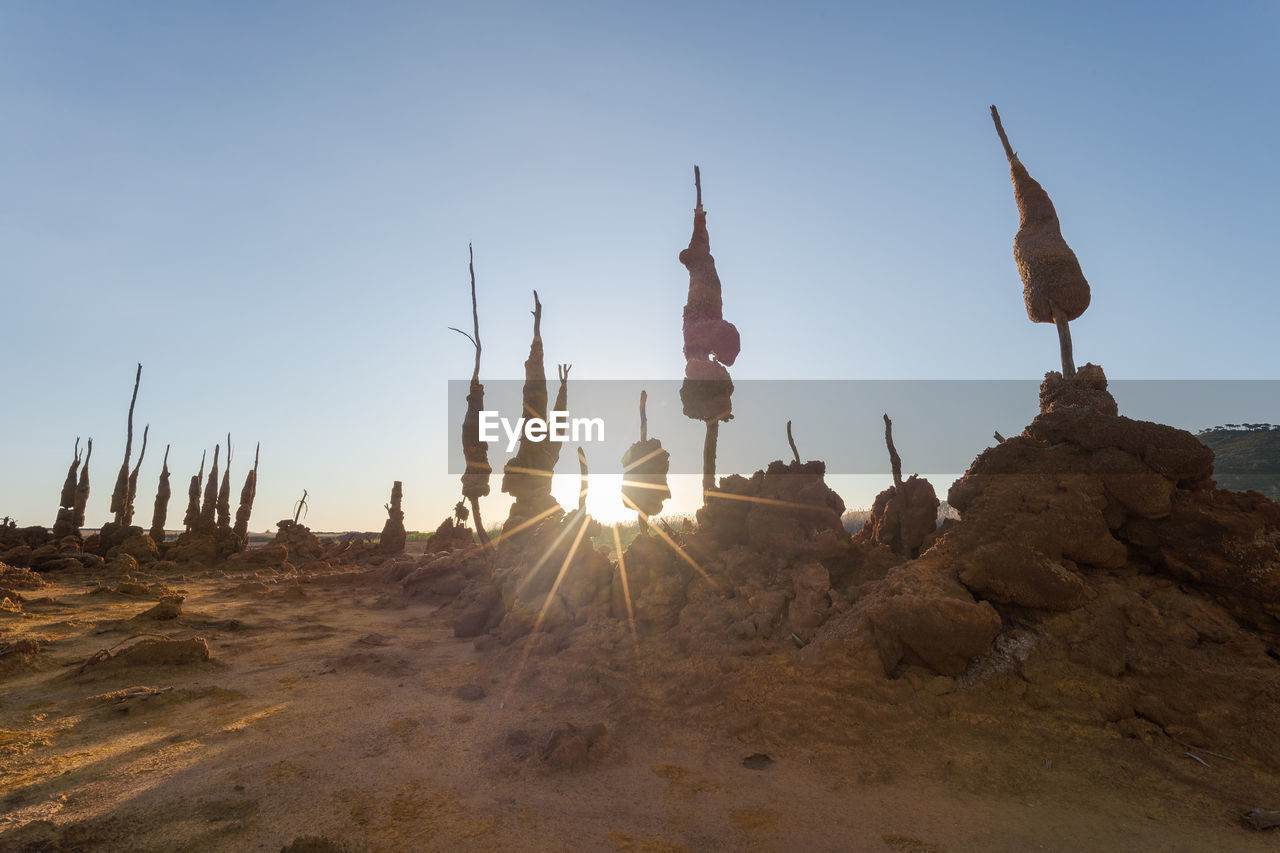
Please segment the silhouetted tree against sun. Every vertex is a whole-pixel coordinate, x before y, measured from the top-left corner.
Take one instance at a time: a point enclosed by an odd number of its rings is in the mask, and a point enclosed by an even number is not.
[[[507,519],[508,525],[545,514],[552,515],[561,511],[551,492],[553,470],[559,455],[559,445],[547,437],[535,440],[522,432],[516,455],[505,464],[501,489],[515,498]],[[548,397],[544,361],[544,350],[540,330],[542,304],[534,290],[533,333],[529,356],[525,363],[525,379],[522,391],[522,414],[525,418],[546,420],[548,416]],[[561,383],[556,405],[564,405],[567,398],[567,369],[560,372]]]
[[[667,479],[669,467],[669,454],[658,439],[648,437],[646,408],[647,392],[642,391],[640,398],[640,440],[630,446],[622,458],[623,472],[621,491],[625,504],[639,513],[639,523],[642,530],[647,530],[647,518],[658,515],[661,511],[665,501],[671,497]]]
[[[449,327],[471,341],[475,350],[475,361],[467,398],[467,411],[463,421],[461,437],[466,466],[462,478],[462,495],[470,502],[478,536],[481,542],[487,544],[489,539],[482,522],[478,499],[491,493],[489,482],[492,470],[488,458],[488,443],[479,439],[479,417],[484,404],[484,387],[479,380],[481,345],[479,332],[473,252],[469,244],[469,264],[474,336],[456,328]],[[466,518],[460,512],[459,519]]]

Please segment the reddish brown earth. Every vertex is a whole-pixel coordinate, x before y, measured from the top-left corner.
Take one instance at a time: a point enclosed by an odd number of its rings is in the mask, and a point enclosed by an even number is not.
[[[0,850],[892,850],[1272,850],[1277,836],[1247,826],[1244,812],[1280,807],[1280,505],[1212,487],[1212,455],[1185,432],[1119,417],[1099,369],[1086,365],[1071,388],[1051,373],[1042,392],[1042,414],[1022,433],[984,452],[948,496],[962,516],[923,538],[916,560],[890,547],[913,516],[886,499],[875,522],[882,536],[847,537],[838,526],[843,503],[825,484],[821,462],[774,463],[751,477],[726,477],[695,528],[652,527],[616,558],[610,533],[576,515],[554,515],[484,550],[442,527],[455,548],[389,556],[364,543],[326,543],[289,521],[270,545],[225,559],[129,536],[102,560],[36,531],[11,531],[8,553],[41,569],[0,568]]]
[[[1238,812],[1273,801],[1280,783],[1270,757],[1242,750],[1225,760],[1151,730],[1132,734],[1043,712],[1004,695],[915,672],[852,690],[811,676],[795,649],[748,657],[684,650],[676,637],[641,638],[636,654],[624,622],[599,623],[534,646],[519,675],[520,644],[484,653],[452,634],[449,610],[375,578],[379,569],[292,578],[250,573],[159,579],[143,595],[98,592],[100,576],[62,575],[55,585],[22,595],[54,599],[3,616],[6,641],[35,640],[39,653],[4,656],[0,743],[4,793],[0,850],[277,850],[302,835],[320,836],[353,850],[768,849],[783,850],[1272,849],[1276,839],[1240,827]],[[81,665],[101,649],[128,648],[153,636],[206,639],[212,658],[175,665]],[[134,620],[169,589],[185,596],[181,616],[162,624]],[[555,735],[567,723],[579,736]]]

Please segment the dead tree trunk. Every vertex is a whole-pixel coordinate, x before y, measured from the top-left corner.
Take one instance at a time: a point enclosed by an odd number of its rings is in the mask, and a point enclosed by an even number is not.
[[[149,424],[144,427],[144,436],[139,456],[136,465],[128,478],[125,505],[123,516],[123,526],[127,527],[131,526],[135,510],[135,503],[137,491],[137,484],[141,465],[145,456]]]
[[[242,549],[248,546],[248,526],[254,501],[256,496],[256,485],[259,460],[260,442],[255,448],[255,456],[253,468],[248,473],[240,496],[240,500],[236,515],[234,534]]]
[[[788,420],[786,428],[788,442],[795,462],[800,463],[801,459],[794,440],[792,430],[792,421]]]
[[[167,517],[167,508],[171,496],[170,477],[170,472],[167,466],[167,459],[169,454],[170,446],[166,444],[166,451],[162,463],[162,469],[159,480],[154,506],[152,524],[150,530],[150,536],[158,544],[163,543],[165,538],[165,524]]]
[[[559,385],[555,402],[548,416],[549,420],[555,412],[567,412],[567,380],[572,364],[561,364],[557,366]],[[545,465],[548,471],[553,471],[559,459],[563,442],[554,440],[549,435],[545,446],[547,450]]]
[[[554,442],[547,440],[534,441],[522,434],[519,443],[517,453],[504,467],[502,490],[515,498],[507,520],[507,524],[533,517],[556,507],[555,499],[550,494],[554,460],[551,455]],[[548,398],[545,373],[543,343],[540,335],[541,303],[535,290],[534,327],[529,356],[525,363],[525,380],[522,391],[524,417],[543,419],[547,417]]]
[[[124,457],[111,498],[110,510],[113,514],[117,524],[123,524],[128,491],[129,466],[131,455],[133,432],[133,417],[140,380],[142,366],[139,362],[136,373],[134,388],[128,413],[127,426],[127,439]]]
[[[219,472],[218,463],[220,451],[220,445],[215,445],[215,452],[205,488],[197,529],[201,534],[212,534],[216,528],[216,513],[219,483]]]
[[[706,423],[706,434],[704,442],[703,463],[704,472],[702,485],[704,494],[704,504],[708,493],[714,491],[715,487],[716,456],[717,452],[719,421],[709,419]]]
[[[200,496],[206,457],[206,452],[202,452],[202,460],[198,474],[193,476],[190,481],[188,496],[188,505],[184,517],[184,527],[188,533],[195,531],[199,527],[201,515]]]
[[[894,486],[900,490],[902,486],[901,460],[893,442],[892,433],[892,423],[886,412],[883,416],[885,427],[885,439],[890,459]]]
[[[59,508],[65,508],[73,507],[78,471],[81,461],[81,454],[79,450],[79,436],[75,441],[73,452],[73,461],[69,467],[60,495]]]
[[[467,399],[467,410],[462,426],[462,443],[466,467],[462,476],[462,495],[470,501],[478,537],[482,543],[488,544],[489,538],[482,522],[478,500],[490,493],[490,478],[492,469],[488,460],[488,443],[479,439],[479,414],[484,405],[484,387],[479,380],[481,349],[473,254],[469,245],[469,269],[470,273],[474,336],[455,328],[449,327],[474,343],[475,361]]]
[[[228,451],[216,508],[218,530],[224,532],[230,531],[231,526],[230,515],[230,469],[232,458],[231,436],[228,432]]]
[[[723,319],[721,284],[710,249],[705,210],[701,202],[700,169],[694,166],[697,198],[693,231],[688,247],[680,252],[679,259],[689,272],[689,290],[683,316],[684,355],[686,359],[685,378],[680,391],[684,414],[691,419],[704,421],[706,425],[703,480],[704,496],[715,489],[715,464],[719,424],[732,418],[731,396],[733,387],[727,368],[733,364],[740,350],[739,333],[734,325]]]
[[[1024,287],[1024,300],[1029,318],[1036,323],[1055,323],[1059,336],[1063,379],[1072,379],[1076,374],[1069,326],[1069,322],[1078,318],[1090,305],[1091,291],[1076,256],[1063,237],[1057,212],[1046,191],[1028,172],[1009,142],[996,107],[991,105],[991,116],[1010,166],[1016,201],[1020,216],[1020,225],[1014,240],[1014,256]]]
[[[73,461],[69,468],[60,494],[59,507],[53,529],[54,536],[58,538],[77,535],[78,529],[74,522],[75,514],[75,502],[78,470],[81,462],[81,454],[79,448],[79,437],[77,437],[73,451]]]
[[[74,497],[74,524],[77,531],[84,526],[87,501],[90,493],[89,470],[89,464],[92,452],[92,438],[89,438],[84,459]]]

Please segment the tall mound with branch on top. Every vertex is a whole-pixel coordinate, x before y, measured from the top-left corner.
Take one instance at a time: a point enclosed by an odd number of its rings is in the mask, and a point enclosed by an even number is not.
[[[114,520],[104,524],[99,534],[96,547],[101,555],[106,556],[111,549],[119,545],[131,535],[130,527],[134,510],[133,503],[136,492],[138,469],[133,470],[132,475],[129,467],[132,455],[133,427],[133,417],[138,395],[142,365],[138,363],[135,375],[135,380],[128,413],[126,446],[124,456],[111,497],[110,508]],[[145,453],[146,431],[144,430],[143,452]]]
[[[1048,194],[1028,172],[1009,142],[996,107],[991,105],[991,115],[1008,161],[1021,223],[1014,239],[1014,258],[1024,286],[1023,293],[1028,316],[1034,323],[1054,323],[1059,332],[1063,380],[1072,380],[1076,374],[1069,326],[1069,322],[1078,318],[1089,306],[1091,297],[1090,288],[1075,254],[1062,236],[1060,223],[1054,206]]]
[[[885,439],[891,466],[893,485],[876,496],[870,516],[860,531],[855,535],[854,540],[888,547],[896,556],[911,559],[919,556],[926,542],[930,540],[935,530],[940,503],[930,482],[913,473],[906,481],[902,476],[902,462],[893,441],[891,420],[886,413],[883,417],[885,428]]]
[[[170,473],[167,464],[170,446],[166,444],[166,448],[154,503],[152,524],[150,530],[150,535],[157,544],[163,543],[165,539],[165,526],[168,504],[171,496]]]
[[[111,498],[110,512],[114,515],[115,524],[122,524],[123,520],[128,491],[129,465],[132,451],[133,429],[133,417],[140,381],[142,365],[138,363],[133,392],[128,412],[127,427],[127,439],[124,457]]]
[[[402,508],[402,481],[394,481],[389,503],[384,506],[388,513],[388,518],[381,533],[379,544],[379,549],[382,553],[394,555],[404,553],[407,537],[403,521],[404,515]]]
[[[201,514],[200,497],[207,451],[202,451],[202,457],[199,472],[190,479],[188,494],[188,504],[184,516],[184,523],[185,531],[189,533],[195,531],[199,525]]]
[[[123,518],[123,526],[128,527],[132,526],[133,518],[135,511],[135,503],[137,492],[137,484],[141,466],[145,455],[149,431],[149,424],[144,429],[143,442],[137,462],[128,479]]]
[[[227,445],[226,464],[218,494],[216,510],[217,518],[217,528],[219,532],[225,533],[231,530],[230,509],[230,472],[232,457],[232,449],[230,432],[227,436]]]
[[[196,532],[207,535],[212,535],[216,529],[216,514],[219,483],[219,465],[220,445],[215,445],[215,452],[205,487],[199,518],[196,528]]]
[[[658,515],[662,510],[664,502],[671,497],[667,479],[670,455],[656,438],[649,438],[646,412],[647,392],[642,390],[640,397],[640,440],[632,444],[622,457],[623,475],[621,490],[624,502],[629,507],[637,511],[639,524],[642,531],[647,531],[649,518]]]
[[[555,515],[562,511],[551,494],[553,469],[559,454],[559,445],[545,437],[540,440],[529,439],[527,432],[521,434],[516,455],[505,464],[501,489],[515,498],[504,528],[541,515]],[[543,343],[540,331],[542,304],[534,290],[533,333],[529,356],[525,363],[525,379],[522,391],[523,416],[530,419],[548,419],[548,397],[545,373]],[[561,374],[561,391],[557,398],[557,405],[563,405],[566,398],[567,371]]]
[[[70,466],[60,494],[59,508],[53,530],[54,537],[59,538],[70,536],[79,536],[79,529],[75,522],[75,501],[77,485],[77,477],[81,462],[81,452],[79,446],[80,440],[77,436],[73,453],[73,461]]]
[[[253,468],[249,471],[242,489],[233,532],[241,548],[248,548],[248,526],[256,493],[257,476],[259,463],[260,442],[255,448],[255,455]]]
[[[680,252],[679,259],[689,272],[688,298],[683,312],[684,355],[686,360],[685,378],[680,393],[684,413],[687,417],[705,422],[703,481],[704,496],[715,489],[715,465],[719,424],[732,418],[731,398],[733,385],[726,367],[733,365],[740,351],[740,337],[735,325],[723,319],[721,285],[710,248],[705,211],[702,204],[699,166],[695,166],[696,202],[693,231],[688,247]]]

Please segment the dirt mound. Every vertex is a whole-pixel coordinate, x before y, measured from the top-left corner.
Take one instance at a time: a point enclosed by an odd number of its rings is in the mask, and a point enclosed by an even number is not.
[[[181,564],[212,565],[226,559],[242,550],[241,542],[231,529],[212,528],[208,530],[194,530],[180,534],[174,542],[168,544],[163,553],[164,559]]]
[[[26,670],[32,667],[41,651],[39,642],[29,638],[23,638],[10,643],[0,644],[0,677],[13,672]]]
[[[97,554],[90,553],[86,543],[82,543],[78,535],[57,538],[41,527],[22,528],[10,527],[0,527],[0,565],[12,569],[30,569],[41,572],[71,571],[102,566],[103,560]],[[0,586],[5,582],[0,577]]]
[[[390,580],[398,581],[406,592],[415,597],[434,597],[451,599],[459,595],[469,584],[487,574],[491,553],[475,546],[474,541],[469,549],[430,553],[417,561],[407,560],[399,561],[384,569]]]
[[[13,566],[0,562],[0,597],[7,596],[19,590],[35,590],[51,585],[40,576],[40,575],[25,568]],[[15,601],[21,597],[14,595]]]
[[[551,631],[585,621],[591,615],[602,615],[608,612],[615,568],[606,555],[592,547],[591,537],[602,532],[599,524],[580,511],[563,516],[554,514],[535,525],[503,537],[497,547],[493,562],[492,585],[497,589],[501,606],[505,612],[497,634],[505,644],[536,630]]]
[[[456,522],[452,515],[443,520],[426,544],[426,553],[433,553],[469,547],[475,545],[475,537],[472,531],[460,522]]]
[[[74,674],[81,675],[89,672],[101,674],[129,667],[178,666],[209,661],[211,657],[207,641],[202,636],[185,639],[156,638],[143,640],[114,653],[104,649],[92,656]]]
[[[1042,412],[1024,432],[983,453],[947,495],[962,520],[945,524],[940,537],[920,558],[892,569],[851,611],[826,624],[806,658],[815,665],[866,668],[896,677],[915,665],[964,680],[971,688],[1017,692],[1028,705],[1096,723],[1111,724],[1130,736],[1157,730],[1184,741],[1280,755],[1280,734],[1271,711],[1280,695],[1280,508],[1256,493],[1236,494],[1212,488],[1212,454],[1188,432],[1118,416],[1100,368],[1087,364],[1075,386],[1050,373],[1042,389]]]
[[[910,559],[917,557],[927,544],[931,542],[937,525],[937,515],[940,504],[933,487],[928,480],[913,475],[899,485],[892,486],[876,496],[869,518],[854,538],[856,542],[887,547],[897,556]]]
[[[1049,373],[1041,390],[1042,411],[1025,431],[983,452],[947,495],[960,517],[935,530],[937,499],[927,482],[914,477],[882,495],[865,534],[850,538],[839,525],[844,502],[825,485],[823,463],[775,462],[751,477],[725,476],[692,526],[677,530],[661,523],[637,536],[618,561],[608,548],[591,549],[582,516],[552,517],[506,537],[495,547],[443,552],[410,566],[387,566],[408,594],[441,598],[454,611],[454,631],[503,656],[554,657],[568,667],[593,667],[615,643],[651,643],[689,662],[689,673],[667,672],[655,687],[679,706],[704,693],[712,705],[756,688],[732,683],[745,658],[761,662],[758,678],[775,680],[777,661],[799,661],[804,682],[790,699],[802,706],[815,690],[857,691],[900,705],[925,707],[954,692],[978,714],[1012,706],[1140,739],[1164,738],[1233,754],[1280,756],[1280,730],[1273,713],[1280,697],[1280,507],[1257,494],[1214,489],[1211,452],[1185,431],[1119,416],[1101,368],[1086,364],[1071,381]]]
[[[133,617],[134,620],[151,621],[166,621],[178,618],[182,613],[182,608],[184,597],[180,595],[168,595],[161,598],[158,603],[151,608]]]
[[[570,723],[566,723],[554,729],[546,739],[536,756],[548,770],[558,772],[574,772],[604,763],[618,757],[621,749],[603,724],[599,723],[581,728]]]
[[[388,518],[381,533],[379,543],[380,549],[383,553],[392,555],[404,553],[407,535],[403,524],[404,514],[401,507],[402,497],[402,481],[394,481],[390,502],[386,506]]]
[[[846,555],[849,549],[849,541],[840,520],[845,508],[843,500],[825,484],[825,463],[817,461],[787,463],[774,461],[748,479],[734,474],[720,479],[717,490],[709,495],[706,505],[697,512],[697,538],[708,555],[716,548],[742,545],[788,559],[820,560]]]

